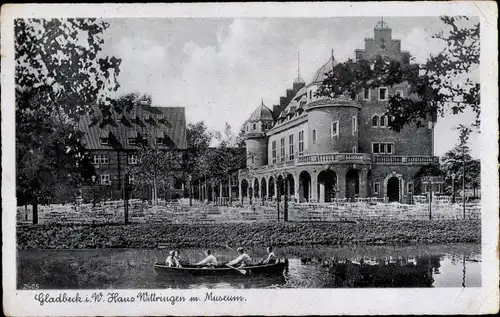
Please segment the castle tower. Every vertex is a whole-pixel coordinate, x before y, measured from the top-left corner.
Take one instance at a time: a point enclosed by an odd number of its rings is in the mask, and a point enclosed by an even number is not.
[[[245,123],[245,137],[247,156],[247,168],[254,168],[268,164],[266,131],[272,127],[273,123],[272,111],[264,105],[262,100],[261,103],[255,110],[250,117]]]

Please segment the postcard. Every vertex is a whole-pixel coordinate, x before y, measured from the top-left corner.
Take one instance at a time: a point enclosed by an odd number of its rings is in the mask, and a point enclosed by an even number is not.
[[[497,8],[493,2],[369,2],[129,4],[6,4],[1,7],[1,45],[3,292],[4,314],[11,316],[299,315],[490,314],[499,310],[498,97]]]

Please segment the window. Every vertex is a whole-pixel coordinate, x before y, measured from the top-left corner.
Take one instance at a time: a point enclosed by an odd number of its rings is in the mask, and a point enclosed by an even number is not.
[[[276,140],[275,140],[273,141],[272,142],[272,163],[275,164],[276,162],[276,153],[277,155],[276,151],[277,153],[276,144]]]
[[[105,137],[107,138],[101,138],[101,144],[104,145],[108,145],[109,143],[109,138]]]
[[[290,135],[289,136],[289,160],[293,160],[294,158],[294,135],[292,134]]]
[[[393,154],[393,144],[391,143],[387,143],[386,146],[386,153],[389,154]]]
[[[385,154],[386,152],[386,145],[385,143],[381,143],[380,142],[379,147],[380,154]]]
[[[138,159],[137,154],[129,154],[128,159],[128,164],[130,165],[134,165],[138,163]]]
[[[316,130],[313,130],[312,133],[312,141],[314,145],[316,142]]]
[[[372,153],[377,154],[393,154],[394,152],[394,143],[382,143],[378,142],[376,143],[372,143]]]
[[[284,137],[280,139],[280,161],[283,162],[285,161],[285,139]]]
[[[253,130],[256,130],[256,125],[257,124],[253,123]]]
[[[93,158],[92,164],[109,164],[109,156],[104,154],[100,154],[98,155],[94,155]]]
[[[379,125],[379,119],[378,115],[374,115],[372,119],[372,127],[378,127]]]
[[[301,156],[303,155],[304,149],[304,131],[300,131],[299,134],[299,154],[297,155]]]
[[[130,184],[134,184],[135,180],[135,179],[134,175],[130,175],[129,173],[128,178],[128,183]]]
[[[256,163],[255,162],[253,154],[251,157],[252,164]]]
[[[413,195],[413,182],[408,182],[407,185],[407,193],[411,195],[412,193]]]
[[[331,135],[332,137],[340,135],[339,134],[339,121],[334,121],[336,122],[332,122],[331,131]]]
[[[312,99],[312,90],[309,90],[309,99]]]
[[[380,119],[380,127],[386,127],[387,116],[381,116]]]
[[[352,153],[357,153],[357,146],[353,146],[352,149]]]
[[[371,93],[370,89],[365,89],[367,88],[363,89],[363,100],[368,101],[371,99]]]
[[[373,193],[375,194],[379,194],[380,192],[380,184],[379,182],[375,182],[373,186]]]
[[[388,96],[387,89],[386,87],[380,87],[378,91],[378,97],[379,101],[386,101],[388,100]]]
[[[249,130],[249,126],[247,124],[246,129],[248,132]]]
[[[353,116],[352,119],[352,125],[353,133],[357,131],[357,116]]]
[[[401,89],[399,89],[395,91],[395,95],[400,97],[403,98],[403,90]]]
[[[156,139],[156,143],[160,145],[164,144],[164,138],[162,137],[157,137]]]
[[[111,183],[110,179],[110,175],[108,174],[103,174],[101,175],[100,176],[100,184],[103,185],[110,185]]]
[[[157,114],[156,116],[157,120],[163,120],[164,118],[164,114],[163,113],[161,114]]]
[[[138,139],[129,137],[128,140],[128,144],[131,145],[135,145],[137,144],[136,142],[137,140]]]

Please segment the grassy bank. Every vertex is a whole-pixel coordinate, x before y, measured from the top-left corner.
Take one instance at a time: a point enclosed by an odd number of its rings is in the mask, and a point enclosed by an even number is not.
[[[55,225],[21,226],[17,227],[17,244],[19,249],[72,249],[95,248],[141,248],[174,247],[185,248],[189,247],[254,246],[264,246],[270,244],[278,246],[358,244],[370,245],[397,244],[433,244],[456,243],[480,243],[480,220],[469,220],[467,221],[402,221],[384,222],[376,221],[316,223],[253,223],[202,225],[143,224],[123,225]]]

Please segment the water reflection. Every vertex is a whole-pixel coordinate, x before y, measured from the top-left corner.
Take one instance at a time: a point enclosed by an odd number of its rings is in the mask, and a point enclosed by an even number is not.
[[[156,250],[35,250],[18,252],[17,269],[18,274],[17,287],[22,290],[25,284],[39,284],[41,289],[104,289],[108,288],[125,289],[148,289],[233,288],[239,289],[260,288],[307,288],[400,287],[474,287],[481,286],[481,264],[480,245],[448,245],[442,246],[396,247],[392,246],[310,247],[292,247],[275,249],[278,256],[288,258],[289,266],[283,276],[275,277],[250,276],[218,277],[180,277],[156,276],[152,263],[166,259],[168,251]],[[181,251],[185,261],[192,262],[198,261],[204,256],[202,248]],[[226,262],[234,258],[234,251],[222,250],[214,250],[220,262]],[[263,248],[249,249],[249,253],[257,261],[267,253]]]

